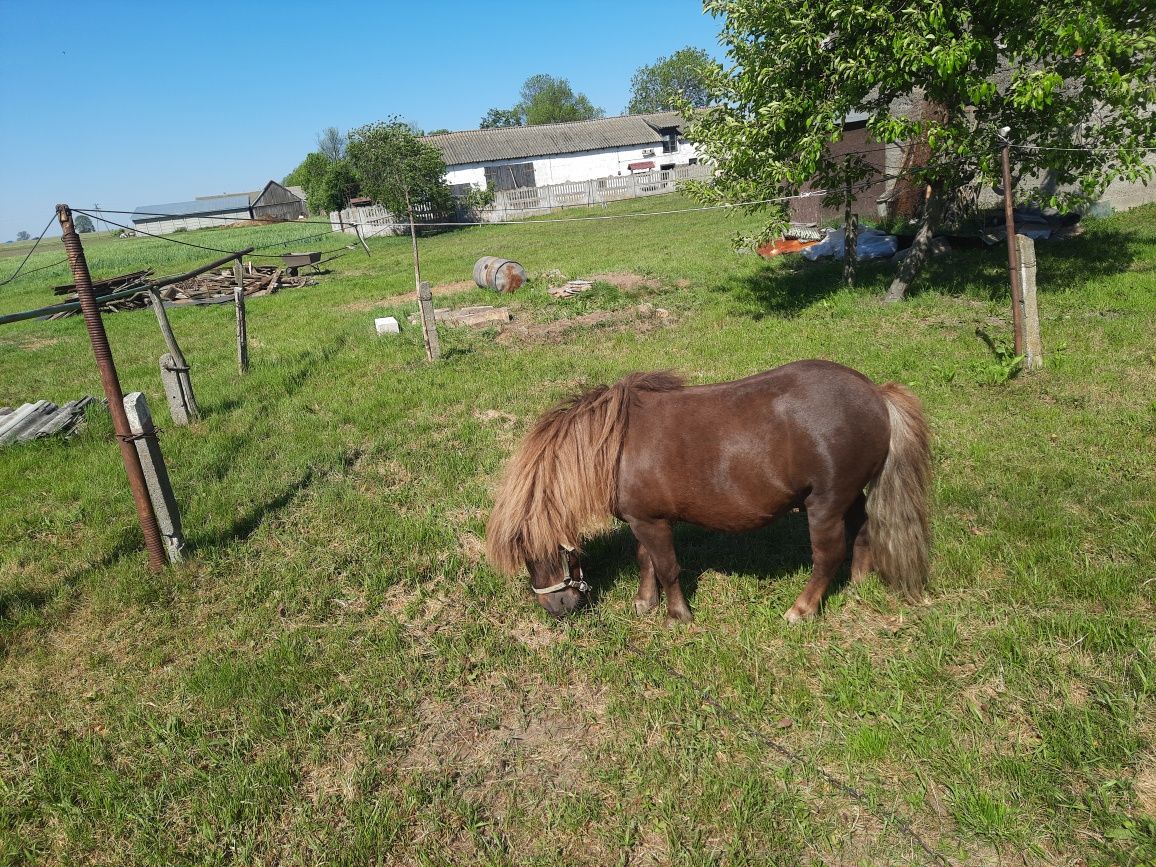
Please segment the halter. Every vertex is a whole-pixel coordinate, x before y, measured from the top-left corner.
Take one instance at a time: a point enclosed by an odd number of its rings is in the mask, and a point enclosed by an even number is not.
[[[566,544],[560,544],[560,556],[563,573],[563,580],[546,588],[532,587],[533,592],[538,595],[546,595],[572,587],[582,593],[589,593],[592,587],[581,578],[574,578],[571,573],[568,554],[575,552],[574,547]]]

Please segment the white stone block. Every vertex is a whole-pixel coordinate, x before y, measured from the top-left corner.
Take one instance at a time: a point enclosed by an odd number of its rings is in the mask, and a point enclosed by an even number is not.
[[[399,334],[400,330],[399,323],[395,317],[383,317],[375,319],[376,330],[378,335],[389,334]]]

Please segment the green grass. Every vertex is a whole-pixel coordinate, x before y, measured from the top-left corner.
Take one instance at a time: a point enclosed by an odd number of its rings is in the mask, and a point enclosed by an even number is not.
[[[523,332],[443,331],[443,361],[427,365],[416,328],[388,340],[374,336],[373,316],[410,314],[413,286],[407,239],[381,239],[337,261],[319,284],[249,301],[252,373],[236,374],[230,308],[181,308],[170,312],[206,419],[186,429],[168,425],[156,364],[165,348],[148,311],[105,316],[123,386],[149,395],[188,534],[190,562],[159,576],[149,575],[109,420],[96,414],[80,436],[0,450],[0,862],[601,864],[927,863],[894,820],[902,817],[950,863],[1149,863],[1156,858],[1156,662],[1154,658],[1156,383],[1156,208],[1093,222],[1083,237],[1038,248],[1046,372],[1000,382],[977,331],[1009,334],[1003,249],[956,253],[937,262],[908,303],[879,305],[893,265],[864,265],[855,290],[842,289],[838,267],[737,255],[727,243],[747,218],[702,213],[587,223],[533,223],[462,230],[422,240],[423,275],[436,284],[466,280],[477,256],[497,254],[574,277],[631,272],[646,282],[612,281],[568,302],[551,300],[538,280],[507,300]],[[922,396],[935,433],[935,558],[926,604],[901,605],[874,580],[833,593],[820,620],[790,628],[781,620],[810,568],[803,517],[737,538],[681,527],[676,541],[697,624],[677,631],[628,614],[638,575],[626,530],[589,542],[587,569],[600,593],[595,612],[559,624],[479,558],[491,493],[503,463],[535,417],[561,395],[638,369],[677,368],[695,382],[719,381],[815,355],[910,384]],[[0,328],[0,405],[101,393],[81,319]],[[97,278],[147,265],[174,274],[215,256],[147,237],[91,244],[88,257]],[[293,240],[314,227],[285,226],[183,233],[180,239],[226,248]],[[0,313],[50,304],[63,267],[0,288]],[[678,197],[618,205],[597,215],[687,206]],[[496,301],[476,289],[452,297],[455,306]],[[601,321],[563,331],[567,318],[603,311]],[[644,303],[670,311],[668,319],[637,310]],[[327,249],[337,237],[289,247]],[[56,261],[38,250],[28,267]],[[20,259],[2,258],[0,281]],[[789,762],[771,741],[804,757]]]

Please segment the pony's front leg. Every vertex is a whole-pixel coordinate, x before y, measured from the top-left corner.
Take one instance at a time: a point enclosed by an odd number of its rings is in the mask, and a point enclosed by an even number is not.
[[[644,521],[626,518],[640,544],[649,554],[655,576],[661,584],[667,599],[667,623],[693,621],[693,616],[683,596],[679,581],[680,568],[674,551],[672,527],[669,521]]]
[[[640,541],[637,556],[640,573],[640,579],[639,588],[634,600],[634,609],[636,614],[640,616],[650,613],[659,605],[659,593],[654,564],[646,547]]]

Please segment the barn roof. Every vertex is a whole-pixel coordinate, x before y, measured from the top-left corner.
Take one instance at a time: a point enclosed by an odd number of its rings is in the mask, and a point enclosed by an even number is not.
[[[665,127],[680,127],[684,121],[677,112],[662,112],[648,115],[630,115],[575,122],[472,130],[427,136],[423,139],[441,151],[447,166],[511,159],[520,159],[596,150],[601,150],[644,145],[660,145],[663,139],[658,130]]]
[[[181,217],[202,216],[250,210],[249,195],[241,194],[202,200],[139,206],[133,212],[132,219],[134,223],[152,222],[170,217]]]

